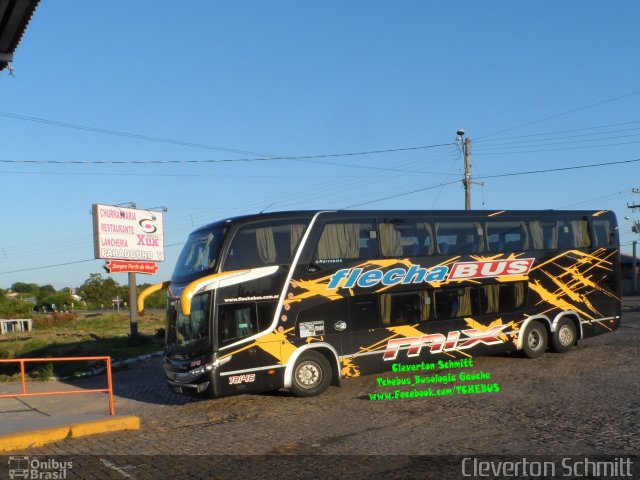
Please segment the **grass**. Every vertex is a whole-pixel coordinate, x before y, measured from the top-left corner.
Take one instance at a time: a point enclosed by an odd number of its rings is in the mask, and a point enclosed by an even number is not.
[[[161,350],[163,345],[164,311],[150,313],[138,319],[138,338],[130,338],[130,323],[128,313],[111,313],[96,315],[61,313],[50,315],[34,315],[34,331],[0,335],[0,359],[95,356],[110,356],[113,361],[122,360]],[[104,366],[104,362],[43,362],[25,364],[31,377],[43,379],[53,376],[64,376]],[[0,365],[0,381],[13,378],[19,370],[19,364]]]

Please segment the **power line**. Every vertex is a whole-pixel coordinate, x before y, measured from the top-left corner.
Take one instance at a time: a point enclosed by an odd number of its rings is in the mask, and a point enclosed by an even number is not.
[[[554,119],[587,109],[633,96],[639,94],[640,90],[637,90],[632,92],[622,95],[591,104],[562,112],[553,115],[505,129],[483,135],[473,140],[476,141],[491,136],[493,136],[540,123]]]
[[[567,145],[588,142],[598,142],[604,140],[617,140],[621,138],[638,137],[640,133],[631,133],[628,135],[617,135],[614,137],[605,137],[589,139],[573,140],[569,140],[562,142],[540,143],[533,145],[522,145],[523,142],[513,143],[509,146],[487,145],[483,147],[479,147],[475,150],[487,151],[488,150],[507,150],[517,148],[525,148],[530,147],[534,148],[541,147],[551,147],[555,145]],[[585,148],[593,147],[598,145],[585,145]],[[502,145],[508,145],[507,143]]]
[[[505,177],[526,175],[533,174],[554,172],[561,171],[565,171],[597,167],[613,165],[634,163],[635,162],[640,162],[640,158],[636,159],[622,161],[606,162],[591,164],[557,168],[536,170],[521,172],[515,172],[481,176],[476,178],[484,179]]]
[[[67,266],[75,264],[85,263],[95,261],[107,261],[103,259],[92,258],[83,260],[73,261],[63,263],[46,265],[42,266],[22,269],[10,271],[6,271],[0,272],[0,275],[7,274],[18,273],[36,270],[58,267],[63,266]],[[183,244],[185,242],[180,242],[172,244],[166,245],[165,244],[165,248]]]
[[[9,271],[0,272],[0,275],[3,274],[19,273],[23,272],[43,269],[56,267],[65,266],[76,264],[83,263],[96,260],[97,259],[86,259],[84,260],[80,260],[57,264],[29,268]]]
[[[348,209],[381,201],[408,195],[419,192],[441,187],[448,185],[454,184],[459,182],[459,179],[454,181],[446,182],[434,185],[413,190],[393,195],[383,197],[365,202],[360,203],[347,206],[340,208],[340,210]]]
[[[179,140],[144,135],[121,131],[100,128],[83,125],[64,122],[48,119],[5,112],[0,112],[0,117],[15,119],[45,124],[55,126],[108,135],[117,136],[134,139],[148,141],[212,150],[249,155],[257,155],[264,156],[264,153],[258,153],[250,151],[210,145],[196,143]]]
[[[532,134],[507,137],[500,137],[495,139],[485,140],[474,140],[475,144],[479,143],[483,144],[496,142],[500,142],[506,140],[514,140],[526,138],[545,136],[553,136],[566,133],[572,133],[584,131],[601,129],[605,128],[629,125],[640,123],[640,121],[633,121],[629,122],[626,122],[611,124],[573,129],[558,130],[554,131]],[[615,133],[622,131],[636,130],[638,127],[631,129],[615,130],[610,133]],[[574,136],[558,137],[561,138],[570,138],[583,135],[576,135]],[[585,136],[592,135],[596,135],[599,133],[595,133],[591,134],[584,134]]]
[[[420,150],[449,146],[454,145],[454,142],[449,143],[387,149],[353,152],[347,152],[328,154],[293,156],[276,156],[252,158],[228,159],[173,160],[20,160],[0,159],[0,163],[17,164],[50,164],[61,165],[72,164],[76,165],[119,164],[133,165],[162,164],[188,164],[221,163],[256,162],[264,162],[280,160],[305,160],[368,155]]]
[[[607,147],[636,144],[640,143],[640,141],[632,141],[630,142],[623,142],[604,144],[583,146],[571,147],[567,147],[547,149],[543,149],[525,150],[505,152],[486,151],[475,154],[479,156],[496,155],[511,155],[532,153],[547,152],[563,151],[570,150],[576,150]]]
[[[544,173],[573,170],[597,167],[640,162],[640,157],[638,159],[591,164],[566,167],[518,172],[504,173],[474,177],[477,179],[485,179],[527,175],[533,174]],[[449,185],[460,182],[456,179],[455,181],[445,182],[439,184],[400,193],[395,195],[387,196],[341,208],[341,210],[352,208],[380,201],[408,195],[415,193]]]
[[[638,132],[639,128],[632,128],[630,129],[622,129],[613,131],[599,132],[594,133],[573,135],[558,137],[549,137],[531,140],[525,140],[510,142],[487,144],[482,144],[473,150],[484,149],[500,149],[519,148],[526,144],[532,144],[528,146],[535,147],[553,145],[557,145],[586,142],[593,142],[605,140],[610,140],[622,138],[635,137],[640,135],[640,133],[629,133],[625,135],[610,136],[617,133]],[[581,138],[577,140],[560,141],[558,140],[576,139]],[[553,143],[540,143],[549,141]]]

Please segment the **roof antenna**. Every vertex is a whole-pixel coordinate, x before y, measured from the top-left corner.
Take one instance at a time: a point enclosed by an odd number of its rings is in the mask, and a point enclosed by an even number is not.
[[[272,206],[275,205],[275,202],[274,202],[270,204],[261,211],[258,213],[261,214],[263,213]]]

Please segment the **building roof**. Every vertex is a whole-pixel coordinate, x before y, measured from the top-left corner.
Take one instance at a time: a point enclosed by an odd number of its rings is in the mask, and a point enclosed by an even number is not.
[[[0,0],[0,71],[7,67],[9,63],[13,61],[13,55],[22,38],[30,20],[40,0]]]
[[[631,265],[633,262],[633,256],[629,254],[626,254],[621,252],[620,255],[620,260],[621,264],[627,264]],[[640,258],[636,256],[636,261],[639,266],[640,266]]]

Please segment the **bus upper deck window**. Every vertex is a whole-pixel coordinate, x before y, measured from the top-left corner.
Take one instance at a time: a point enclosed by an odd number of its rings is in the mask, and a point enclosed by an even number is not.
[[[380,236],[380,248],[383,257],[420,256],[432,255],[433,251],[433,245],[431,227],[429,223],[412,219],[394,219],[392,220],[384,220],[379,224]]]
[[[304,232],[305,225],[277,222],[262,222],[257,224],[251,224],[241,228],[235,235],[231,245],[225,265],[225,270],[232,270],[278,264],[289,264]]]
[[[483,252],[485,248],[483,229],[479,222],[471,221],[461,222],[437,222],[435,227],[438,246],[440,254],[470,254]]]
[[[378,257],[378,240],[374,222],[364,222],[362,223],[329,223],[324,226],[313,256],[313,265],[310,269],[320,268],[324,265],[336,265],[344,262],[364,260]]]
[[[597,219],[592,221],[593,231],[593,243],[594,247],[610,247],[614,245],[615,234],[611,227],[611,222],[607,219]]]
[[[489,251],[496,252],[515,252],[525,250],[529,248],[529,240],[525,223],[521,222],[497,221],[487,221],[486,225],[488,245]]]

